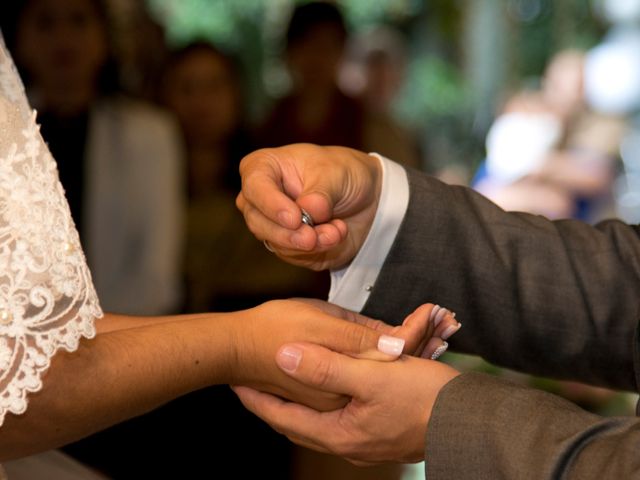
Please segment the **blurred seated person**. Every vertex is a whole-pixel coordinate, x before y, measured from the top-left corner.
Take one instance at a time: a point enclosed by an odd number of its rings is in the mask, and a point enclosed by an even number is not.
[[[487,137],[487,161],[475,179],[474,188],[507,210],[514,210],[540,214],[550,218],[578,218],[585,221],[593,222],[612,214],[610,191],[625,125],[621,119],[591,112],[585,104],[583,92],[584,70],[584,54],[577,51],[562,51],[552,59],[545,73],[541,90],[520,93],[508,101],[503,111],[491,128]]]
[[[213,309],[222,311],[246,308],[260,303],[263,299],[290,295],[325,296],[328,289],[328,280],[325,275],[285,265],[263,247],[245,227],[243,219],[235,207],[235,198],[240,188],[239,161],[255,147],[245,128],[244,102],[241,89],[243,82],[237,60],[207,43],[199,42],[185,47],[173,54],[167,66],[163,81],[162,96],[165,104],[176,116],[181,127],[186,155],[186,168],[188,183],[188,199],[185,256],[185,274],[187,286],[187,310],[193,312]]]
[[[26,82],[31,102],[37,110],[42,133],[58,163],[60,177],[85,249],[95,285],[104,307],[110,311],[144,315],[170,313],[178,308],[180,301],[180,284],[179,267],[182,197],[179,172],[180,154],[177,131],[169,116],[146,104],[118,95],[118,77],[110,43],[107,4],[100,0],[22,0],[3,3],[1,10],[2,31]]]

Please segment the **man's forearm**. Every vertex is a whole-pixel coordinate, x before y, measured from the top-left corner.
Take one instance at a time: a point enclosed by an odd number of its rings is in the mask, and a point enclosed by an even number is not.
[[[465,320],[465,326],[452,343],[452,348],[480,355],[495,363],[531,373],[573,378],[586,382],[627,389],[635,389],[633,345],[638,318],[638,289],[640,285],[640,242],[635,228],[616,221],[603,223],[594,228],[576,221],[551,222],[538,216],[505,212],[467,188],[448,186],[416,172],[410,175],[412,198],[402,227],[379,275],[363,313],[395,323],[419,304],[430,301],[449,307]]]
[[[637,453],[637,446],[640,441],[640,419],[628,417],[599,417],[583,410],[565,400],[545,392],[529,388],[483,374],[469,373],[458,377],[446,385],[439,395],[430,418],[426,440],[427,477],[432,478],[463,478],[486,479],[504,478],[577,479],[600,479],[639,478],[640,464]]]

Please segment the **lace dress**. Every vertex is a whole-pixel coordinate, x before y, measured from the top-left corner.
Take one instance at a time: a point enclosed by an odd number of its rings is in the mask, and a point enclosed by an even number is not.
[[[52,357],[60,348],[70,352],[76,350],[81,337],[91,338],[95,335],[94,320],[102,314],[81,247],[57,173],[56,165],[39,132],[35,112],[30,109],[19,75],[0,37],[0,427],[7,413],[20,414],[27,410],[27,394],[42,389],[42,376],[49,366]]]

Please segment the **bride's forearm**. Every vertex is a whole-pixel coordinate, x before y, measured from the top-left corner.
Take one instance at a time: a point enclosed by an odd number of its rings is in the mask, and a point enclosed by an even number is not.
[[[236,356],[236,336],[234,313],[192,317],[186,321],[165,321],[132,330],[125,329],[102,333],[92,340],[83,342],[75,353],[59,353],[53,357],[51,366],[43,380],[43,390],[29,396],[29,406],[25,414],[17,416],[8,414],[0,431],[0,461],[18,457],[63,445],[121,421],[139,415],[188,392],[213,384],[231,382]]]
[[[158,325],[164,323],[198,319],[210,317],[210,313],[203,313],[184,315],[152,316],[145,317],[124,315],[107,313],[103,318],[96,320],[95,324],[97,334],[109,333],[114,331]]]
[[[290,398],[318,409],[332,410],[344,404],[345,398],[329,392],[318,392],[292,379],[278,368],[275,362],[276,353],[283,344],[295,342],[312,342],[343,353],[389,360],[398,356],[404,343],[393,341],[397,348],[383,356],[377,351],[382,332],[344,319],[347,315],[337,315],[336,306],[312,304],[298,300],[277,300],[242,312],[148,319],[108,316],[104,327],[92,341],[84,341],[76,352],[56,354],[43,381],[44,389],[29,396],[29,406],[25,414],[17,416],[9,414],[0,430],[0,462],[65,444],[126,419],[139,415],[188,392],[211,385],[227,383],[249,385]]]

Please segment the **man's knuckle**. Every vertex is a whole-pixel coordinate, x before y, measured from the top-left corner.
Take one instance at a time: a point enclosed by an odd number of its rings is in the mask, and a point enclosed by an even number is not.
[[[352,437],[344,432],[340,433],[338,432],[334,432],[334,436],[332,440],[332,450],[334,454],[347,458],[354,457],[357,453],[357,449]]]
[[[312,384],[321,388],[325,387],[329,384],[332,379],[334,375],[334,368],[332,364],[328,362],[323,361],[316,364],[313,369],[311,373],[311,380]]]
[[[353,353],[359,353],[367,350],[370,346],[372,340],[371,339],[369,333],[366,328],[358,324],[350,323],[345,326],[344,338],[346,339],[348,349]]]

